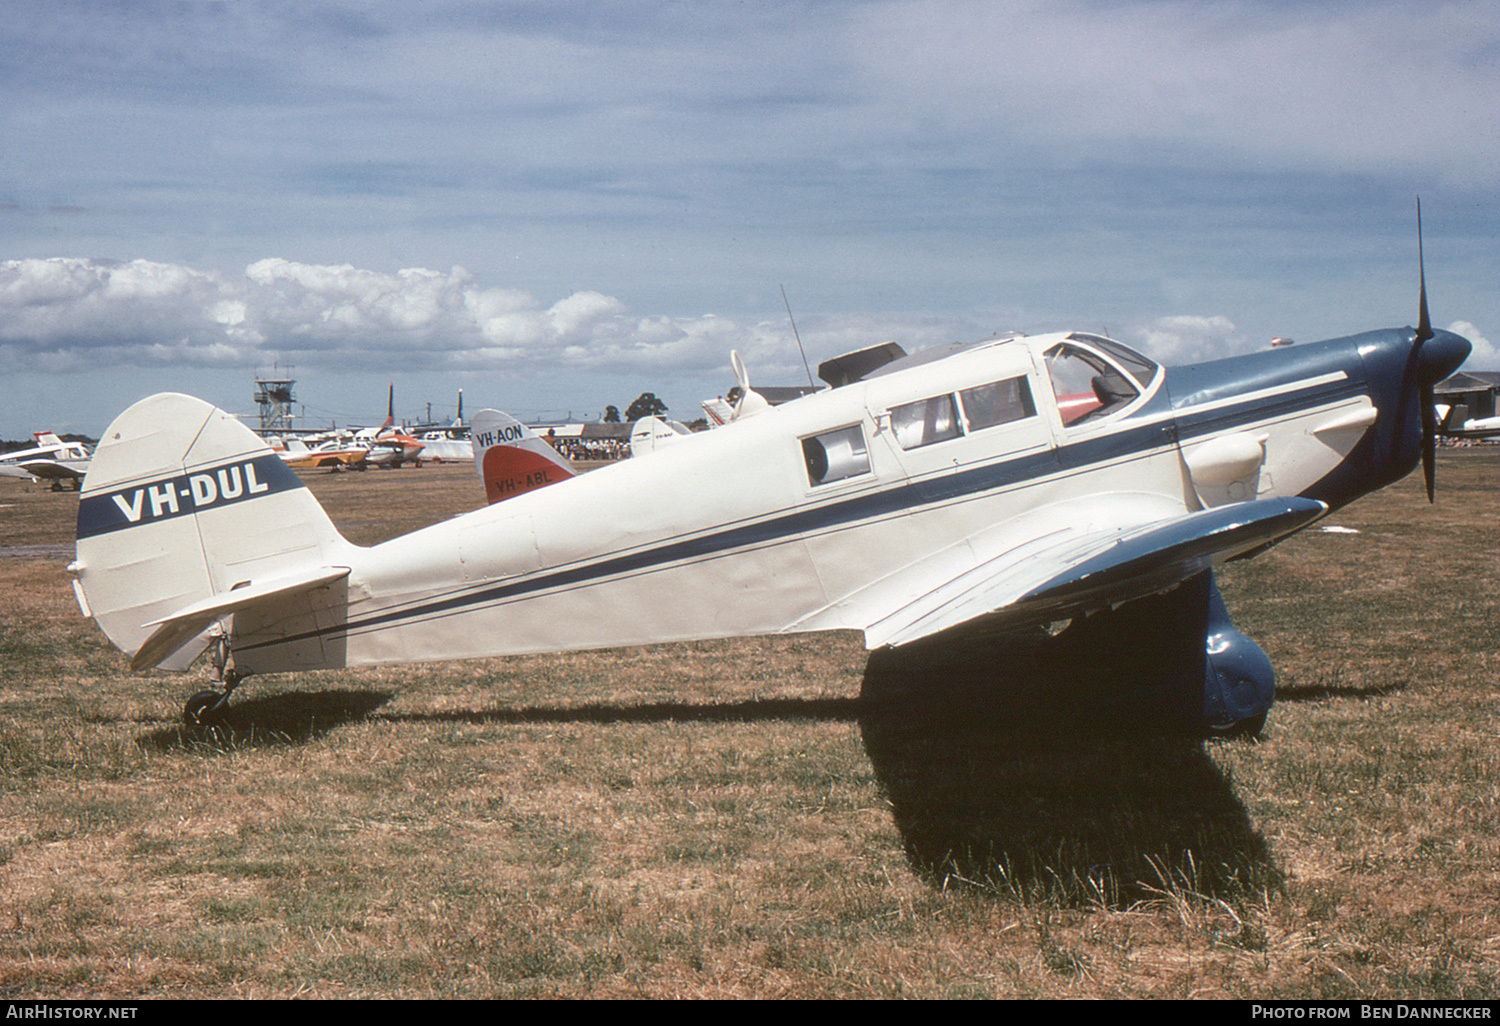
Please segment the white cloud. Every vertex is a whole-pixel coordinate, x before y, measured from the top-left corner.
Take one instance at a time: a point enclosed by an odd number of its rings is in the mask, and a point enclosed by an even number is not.
[[[1233,355],[1245,347],[1237,337],[1234,323],[1222,315],[1210,316],[1178,315],[1159,318],[1130,331],[1131,337],[1145,353],[1161,363],[1176,364],[1210,360]]]
[[[616,315],[625,313],[625,305],[616,299],[591,290],[574,294],[554,304],[548,311],[548,320],[557,337],[564,339],[577,339],[587,334],[600,322],[612,320]]]
[[[8,262],[0,270],[0,300],[9,308],[24,308],[61,303],[77,299],[100,285],[98,273],[84,260],[60,260],[28,259]]]
[[[540,377],[578,371],[685,376],[711,375],[725,368],[730,349],[738,349],[761,381],[798,381],[806,375],[789,324],[775,320],[749,323],[709,313],[690,317],[631,313],[621,299],[584,289],[545,304],[526,290],[480,284],[461,266],[445,273],[417,267],[389,273],[343,265],[311,265],[277,258],[255,261],[240,276],[200,271],[187,266],[140,260],[124,263],[62,258],[0,261],[0,354],[11,373],[77,371],[112,367],[258,368],[273,362],[333,370],[355,366],[370,373],[488,370]],[[810,363],[885,340],[898,341],[910,352],[951,341],[968,341],[990,334],[964,318],[890,314],[808,317],[800,324]],[[1230,318],[1222,315],[1165,316],[1123,330],[1120,336],[1166,364],[1214,359],[1262,346],[1268,339],[1243,338]],[[1500,351],[1471,322],[1456,322],[1451,329],[1475,342],[1469,367],[1500,366]]]
[[[541,373],[560,369],[640,369],[687,364],[700,367],[724,362],[729,348],[754,338],[733,322],[710,315],[684,319],[631,317],[620,299],[590,290],[575,292],[546,307],[523,289],[478,286],[462,267],[446,273],[412,267],[392,274],[344,265],[310,265],[273,257],[252,263],[240,277],[201,272],[185,266],[138,261],[120,265],[81,259],[18,260],[0,263],[0,345],[12,370],[71,371],[111,365],[145,367],[177,362],[189,365],[254,367],[274,360],[334,368],[356,360],[364,370],[499,368]]]
[[[186,267],[143,260],[126,263],[54,258],[0,261],[0,351],[12,374],[34,369],[56,372],[123,363],[145,366],[177,361],[218,365],[245,355],[240,340],[214,321],[214,310],[223,315],[218,278]]]

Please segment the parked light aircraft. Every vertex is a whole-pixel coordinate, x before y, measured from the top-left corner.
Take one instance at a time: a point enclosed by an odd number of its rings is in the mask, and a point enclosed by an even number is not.
[[[1500,417],[1469,418],[1467,407],[1463,405],[1449,406],[1440,404],[1434,409],[1440,423],[1439,432],[1443,436],[1462,439],[1484,439],[1500,437]]]
[[[652,416],[640,418],[633,423],[629,441],[630,453],[632,457],[640,457],[665,447],[691,434],[691,430],[679,422],[666,420],[659,417]]]
[[[1423,282],[1419,323],[1169,369],[1117,341],[1086,332],[1000,338],[905,355],[886,345],[827,362],[818,370],[833,387],[771,409],[750,404],[724,427],[678,439],[666,451],[560,481],[366,549],[347,543],[296,475],[231,416],[188,395],[157,394],[121,413],[98,446],[79,504],[75,587],[81,606],[138,668],[183,669],[208,650],[217,688],[193,696],[184,717],[196,725],[222,715],[232,691],[251,674],[833,629],[861,630],[869,647],[961,642],[972,631],[1008,634],[1071,621],[1051,642],[1106,653],[1127,631],[1117,614],[1148,607],[1160,646],[1193,655],[1192,671],[1166,683],[1188,689],[1188,716],[1200,728],[1257,730],[1273,699],[1273,672],[1262,650],[1232,626],[1211,574],[1223,560],[1248,558],[1422,463],[1431,494],[1435,427],[1431,388],[1469,355],[1469,341],[1430,325]],[[1124,692],[1151,675],[1146,658],[1112,671]]]
[[[85,476],[91,457],[88,447],[81,442],[63,442],[54,432],[46,431],[32,434],[37,446],[0,455],[0,475],[32,478],[51,482],[53,491],[60,491],[65,483],[78,491]]]
[[[336,470],[351,468],[363,469],[371,453],[367,446],[353,444],[341,438],[327,439],[311,447],[302,439],[293,437],[285,439],[275,451],[278,456],[290,469],[310,469],[325,468]]]
[[[466,462],[473,458],[469,430],[463,419],[463,394],[461,388],[458,393],[457,417],[446,427],[431,427],[421,433],[419,440],[423,443],[422,459],[434,462]]]
[[[458,462],[468,462],[472,457],[469,427],[456,427],[438,428],[423,432],[419,438],[424,447],[421,454],[424,461],[437,463]]]
[[[420,466],[424,443],[395,426],[394,413],[394,386],[392,382],[388,392],[388,415],[380,427],[373,429],[362,429],[354,434],[354,443],[367,449],[366,463],[378,466],[400,467],[403,463],[410,462]]]

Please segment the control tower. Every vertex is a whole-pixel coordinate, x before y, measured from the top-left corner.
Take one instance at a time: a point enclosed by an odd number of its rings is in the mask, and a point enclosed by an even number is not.
[[[255,400],[259,407],[259,432],[262,436],[285,433],[292,429],[294,399],[292,390],[295,383],[295,379],[265,379],[257,377]]]

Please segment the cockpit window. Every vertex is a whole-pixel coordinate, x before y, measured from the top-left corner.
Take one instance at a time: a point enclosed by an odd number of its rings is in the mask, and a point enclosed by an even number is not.
[[[898,442],[903,449],[908,450],[956,437],[960,434],[960,430],[954,400],[950,393],[891,408],[891,425]]]
[[[1045,355],[1049,375],[1064,425],[1070,426],[1101,416],[1134,400],[1141,393],[1130,378],[1101,357],[1079,347],[1064,343],[1048,350]]]
[[[1088,334],[1076,333],[1068,337],[1074,340],[1087,343],[1105,352],[1117,362],[1144,388],[1149,386],[1159,369],[1159,365],[1148,358],[1112,340],[1099,336]]]

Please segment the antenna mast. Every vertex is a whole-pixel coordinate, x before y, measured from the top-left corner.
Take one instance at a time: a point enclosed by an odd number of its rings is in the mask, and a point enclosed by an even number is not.
[[[794,334],[804,365],[810,387],[816,388],[800,338],[785,292],[783,284],[780,288]]]

